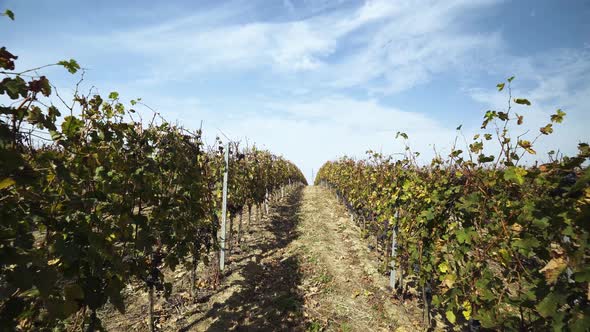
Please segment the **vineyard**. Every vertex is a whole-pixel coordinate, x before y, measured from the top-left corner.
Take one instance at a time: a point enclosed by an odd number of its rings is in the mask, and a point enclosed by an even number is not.
[[[369,151],[365,158],[344,157],[324,163],[310,187],[300,169],[285,157],[243,142],[217,137],[213,145],[206,145],[203,129],[192,130],[168,121],[138,98],[125,103],[116,91],[104,96],[91,92],[83,94],[76,85],[71,101],[63,97],[42,71],[53,66],[79,76],[84,69],[73,59],[31,69],[17,68],[17,57],[4,47],[0,48],[0,242],[0,331],[215,331],[238,330],[363,331],[453,330],[458,331],[590,331],[590,168],[590,145],[579,142],[577,155],[567,156],[551,151],[547,163],[535,162],[537,140],[550,138],[554,127],[565,121],[566,113],[559,108],[531,138],[521,132],[526,118],[513,110],[514,106],[531,107],[531,100],[512,97],[513,76],[496,86],[499,94],[506,94],[506,109],[485,112],[479,133],[467,139],[459,125],[455,142],[448,156],[437,153],[428,165],[420,161],[407,133],[396,133],[406,148],[403,153],[391,155]],[[14,12],[3,14],[14,20]]]
[[[351,215],[362,227],[366,236],[374,235],[381,250],[383,263],[391,266],[391,285],[399,296],[406,296],[410,285],[424,305],[424,321],[430,326],[436,313],[438,321],[472,330],[480,328],[518,330],[561,330],[584,331],[590,327],[590,284],[589,266],[590,170],[585,166],[590,158],[590,149],[587,143],[580,143],[578,156],[554,158],[548,163],[529,167],[517,166],[524,154],[535,154],[532,142],[513,135],[509,129],[521,126],[524,116],[511,113],[511,103],[531,105],[527,99],[513,99],[509,91],[507,112],[487,111],[481,127],[483,132],[474,136],[466,152],[455,147],[447,157],[437,155],[428,166],[420,166],[416,161],[417,154],[406,144],[405,158],[397,159],[376,153],[363,160],[345,158],[324,164],[317,174],[316,184],[329,187],[347,207]],[[551,134],[553,125],[562,121],[566,113],[558,109],[546,126],[540,128],[537,138]],[[496,144],[497,156],[484,154],[484,144]],[[498,90],[511,89],[512,77],[506,82],[498,84]],[[407,142],[408,135],[398,132],[398,136]]]
[[[83,312],[79,325],[93,331],[102,328],[97,313],[108,301],[123,313],[125,306],[120,293],[128,283],[140,281],[147,290],[151,301],[156,290],[169,295],[172,285],[163,278],[163,269],[174,269],[181,265],[195,274],[198,263],[208,260],[210,251],[218,250],[219,215],[221,210],[222,178],[226,168],[224,153],[228,151],[227,212],[231,215],[240,215],[247,208],[250,217],[254,206],[260,212],[284,187],[307,183],[298,168],[283,158],[253,147],[240,148],[238,143],[217,146],[207,149],[202,141],[200,131],[192,132],[154,116],[148,123],[142,123],[132,108],[126,108],[119,102],[117,93],[111,93],[108,97],[76,95],[72,104],[66,105],[69,115],[63,117],[56,106],[44,106],[43,98],[51,97],[52,86],[45,76],[32,77],[25,72],[14,72],[16,57],[3,47],[0,51],[0,63],[5,77],[0,84],[0,93],[18,102],[1,108],[0,133],[1,163],[0,184],[1,217],[0,234],[0,273],[2,301],[0,308],[0,323],[4,330],[48,329],[61,326],[75,313]],[[74,60],[58,64],[74,73],[80,68]],[[228,241],[231,246],[235,232],[230,231]],[[240,240],[242,220],[235,236]]]

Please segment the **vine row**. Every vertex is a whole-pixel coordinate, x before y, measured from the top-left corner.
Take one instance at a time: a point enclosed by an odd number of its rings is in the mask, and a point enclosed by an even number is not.
[[[416,288],[425,309],[425,321],[429,326],[434,318],[457,328],[476,330],[480,327],[492,329],[527,330],[586,331],[590,328],[590,268],[589,264],[590,171],[587,167],[590,151],[588,144],[580,142],[578,155],[572,157],[558,156],[553,152],[549,153],[549,163],[519,166],[522,156],[534,154],[533,144],[538,138],[552,133],[554,124],[561,123],[566,113],[558,109],[532,141],[524,140],[522,135],[511,134],[524,122],[524,116],[515,113],[514,106],[529,107],[532,103],[526,99],[512,97],[510,85],[514,77],[496,86],[508,94],[507,110],[486,112],[481,128],[482,132],[474,136],[464,152],[455,146],[447,157],[437,154],[429,165],[421,165],[415,160],[418,154],[409,147],[406,133],[397,133],[406,143],[404,157],[399,159],[371,152],[365,160],[345,158],[325,163],[318,173],[314,183],[330,187],[346,205],[366,231],[380,240],[386,264],[393,260],[395,273],[395,291],[406,296],[409,288]],[[496,150],[496,155],[486,154]]]
[[[0,325],[7,330],[47,330],[63,327],[76,312],[85,318],[79,325],[88,331],[101,330],[101,323],[96,312],[108,302],[124,313],[125,304],[121,294],[124,287],[133,282],[141,282],[152,298],[154,291],[170,294],[172,285],[164,279],[163,269],[183,266],[194,272],[199,262],[205,261],[210,251],[217,249],[218,215],[221,208],[221,180],[225,165],[223,158],[224,148],[220,139],[212,149],[205,146],[200,131],[189,131],[156,115],[146,124],[133,108],[141,104],[141,100],[133,100],[130,107],[125,107],[115,91],[104,99],[100,96],[75,94],[72,104],[63,103],[69,115],[63,116],[50,97],[54,88],[46,77],[37,75],[37,71],[15,71],[15,56],[2,47],[0,53],[1,74],[0,95],[11,103],[0,106]],[[288,184],[307,183],[300,170],[290,161],[255,147],[239,148],[238,143],[231,143],[230,154],[228,212],[238,215],[242,209],[266,203],[271,195]],[[81,67],[73,60],[56,63],[75,74]]]

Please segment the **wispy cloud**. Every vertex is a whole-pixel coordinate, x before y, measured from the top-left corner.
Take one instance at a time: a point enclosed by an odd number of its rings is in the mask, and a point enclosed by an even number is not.
[[[245,114],[224,125],[235,137],[247,138],[257,142],[262,142],[274,151],[288,151],[288,157],[304,165],[308,171],[311,167],[317,170],[326,159],[345,155],[361,157],[370,149],[390,153],[403,151],[403,143],[395,138],[395,132],[400,131],[406,132],[411,138],[411,145],[418,150],[431,152],[435,141],[439,149],[450,146],[454,137],[454,131],[446,128],[426,115],[385,106],[374,100],[361,100],[339,95],[334,95],[311,101],[285,100],[279,103],[269,103],[261,106],[264,112],[259,111],[255,114]]]
[[[451,70],[456,70],[477,64],[478,58],[495,50],[502,44],[502,39],[497,32],[474,33],[466,26],[469,22],[465,19],[472,12],[486,8],[497,1],[447,1],[443,2],[424,1],[407,3],[385,2],[380,6],[391,7],[374,11],[387,13],[385,21],[366,36],[367,40],[364,46],[359,47],[359,51],[341,60],[334,68],[332,75],[334,85],[341,87],[365,87],[374,92],[385,94],[397,93],[429,81],[434,75]],[[337,75],[347,69],[352,71],[350,75]],[[377,84],[366,84],[378,79],[383,81]]]
[[[389,93],[398,92],[427,81],[433,75],[452,66],[458,66],[469,60],[472,51],[476,49],[480,52],[491,49],[501,41],[497,35],[460,33],[461,23],[458,17],[466,11],[488,6],[494,1],[415,2],[372,1],[352,10],[343,10],[298,21],[280,22],[236,22],[243,8],[223,7],[201,15],[188,16],[153,26],[136,28],[110,35],[102,35],[83,39],[90,45],[95,45],[113,50],[146,56],[153,69],[152,74],[165,79],[179,78],[179,72],[166,76],[170,67],[182,67],[181,76],[211,71],[249,70],[254,69],[273,70],[282,73],[305,71],[316,84],[325,87],[342,87],[361,86],[376,78],[385,78],[386,84],[371,89]],[[363,37],[350,40],[346,37],[363,30]],[[342,55],[338,53],[350,48],[358,50]],[[335,56],[330,65],[326,65],[329,56]]]

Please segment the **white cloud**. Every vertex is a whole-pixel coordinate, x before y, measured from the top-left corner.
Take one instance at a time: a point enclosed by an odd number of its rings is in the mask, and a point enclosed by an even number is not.
[[[388,93],[401,91],[427,81],[434,75],[452,66],[459,66],[469,58],[469,53],[476,49],[480,52],[493,47],[500,41],[495,34],[479,35],[458,32],[462,24],[461,16],[469,10],[487,6],[495,1],[458,1],[446,2],[424,1],[418,2],[378,0],[367,2],[356,9],[340,10],[298,21],[273,23],[265,22],[235,23],[242,8],[228,6],[197,15],[176,19],[153,26],[147,26],[105,36],[101,35],[83,39],[91,48],[95,45],[118,52],[126,52],[144,57],[151,70],[148,75],[156,77],[152,81],[172,80],[199,73],[210,72],[227,72],[232,70],[273,69],[277,74],[295,72],[308,72],[311,82],[321,88],[359,86],[377,78],[386,78],[385,86],[367,87],[372,90]],[[326,64],[326,57],[355,46],[359,51],[344,55],[335,63]],[[349,45],[352,39],[344,38],[363,29],[363,38],[356,38],[358,45]],[[169,68],[183,68],[180,72]]]
[[[368,82],[380,78],[384,79],[385,84],[369,85],[371,91],[383,94],[397,93],[429,81],[434,75],[447,71],[460,69],[478,62],[479,58],[497,49],[503,43],[500,35],[494,32],[482,33],[470,33],[465,24],[470,10],[485,8],[497,1],[454,1],[436,2],[430,1],[397,3],[392,1],[386,1],[380,6],[388,7],[381,12],[386,13],[387,20],[367,36],[366,47],[361,47],[359,52],[342,60],[334,67],[329,79],[335,87],[353,87],[366,86]],[[340,74],[347,71],[347,75]]]
[[[311,101],[284,100],[279,103],[271,103],[261,106],[262,112],[238,114],[231,120],[225,119],[223,124],[209,123],[209,129],[220,125],[235,137],[247,138],[252,142],[258,142],[276,152],[284,152],[286,157],[296,162],[309,178],[312,168],[316,170],[328,159],[333,159],[343,155],[363,157],[368,149],[372,149],[386,153],[403,152],[403,143],[395,138],[395,132],[400,131],[406,132],[410,137],[411,146],[417,150],[424,152],[426,156],[432,156],[432,143],[437,141],[437,148],[450,146],[455,133],[425,115],[384,106],[373,100],[356,99],[344,96],[334,95]]]
[[[191,16],[154,26],[148,26],[106,36],[84,37],[81,41],[92,45],[96,45],[120,52],[140,54],[149,58],[158,68],[183,67],[183,74],[210,71],[221,71],[247,69],[269,66],[277,70],[290,71],[307,70],[317,68],[321,63],[320,57],[332,53],[336,40],[320,31],[323,27],[303,21],[280,23],[267,23],[261,22],[239,23],[232,22],[231,15],[212,14],[220,19],[213,24],[210,19],[205,19],[201,16]]]

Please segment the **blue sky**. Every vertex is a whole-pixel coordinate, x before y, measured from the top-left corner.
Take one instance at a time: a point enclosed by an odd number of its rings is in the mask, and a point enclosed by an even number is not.
[[[554,136],[538,143],[539,157],[550,148],[573,153],[578,142],[590,140],[590,114],[588,98],[590,94],[590,1],[511,1],[483,0],[416,1],[377,0],[373,1],[321,0],[163,1],[53,1],[13,0],[1,2],[16,13],[16,21],[0,20],[4,45],[19,57],[19,68],[24,69],[73,57],[87,70],[83,90],[94,86],[99,93],[117,91],[126,99],[140,97],[170,120],[179,122],[190,128],[198,128],[202,121],[207,139],[211,140],[222,131],[230,137],[257,143],[296,162],[308,177],[325,161],[345,154],[361,156],[369,149],[386,152],[400,152],[401,143],[393,139],[397,131],[408,132],[412,146],[426,157],[432,156],[434,142],[438,151],[447,152],[455,137],[455,128],[461,123],[468,137],[478,129],[484,110],[505,108],[506,96],[497,92],[495,84],[515,74],[514,95],[531,99],[533,107],[515,110],[525,114],[526,126],[535,132],[559,106],[568,113],[565,123],[556,128]],[[47,73],[64,95],[70,92],[78,78],[66,75],[63,70],[51,69]]]

